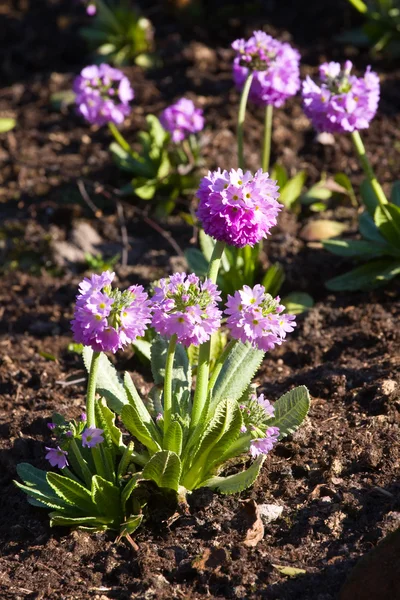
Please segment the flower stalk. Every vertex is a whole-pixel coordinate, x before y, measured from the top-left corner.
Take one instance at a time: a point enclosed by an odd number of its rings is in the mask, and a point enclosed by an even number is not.
[[[86,402],[87,424],[88,427],[96,427],[95,410],[96,383],[100,360],[101,353],[98,351],[94,351],[92,357],[88,381]]]
[[[244,136],[244,124],[246,112],[246,108],[253,77],[253,73],[249,72],[242,91],[239,108],[238,116],[237,131],[238,153],[238,163],[240,169],[245,167],[243,142]]]
[[[267,173],[269,169],[271,149],[272,128],[273,108],[273,104],[268,104],[265,109],[264,134],[263,146],[262,163],[262,170]]]
[[[373,169],[369,160],[367,156],[364,144],[360,135],[359,131],[354,131],[351,135],[356,151],[365,174],[375,194],[379,204],[383,208],[388,202],[386,196],[380,184],[377,179]]]
[[[177,341],[177,335],[175,334],[171,336],[167,353],[165,372],[164,385],[164,394],[163,398],[164,404],[164,435],[166,435],[171,422],[172,400],[172,387],[173,371],[173,367],[175,352]]]

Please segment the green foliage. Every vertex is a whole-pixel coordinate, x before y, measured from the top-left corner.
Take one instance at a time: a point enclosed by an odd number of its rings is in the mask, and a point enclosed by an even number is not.
[[[107,270],[113,270],[113,269],[120,258],[120,254],[117,254],[110,258],[104,258],[101,253],[94,255],[89,254],[91,253],[85,253],[85,261],[88,268],[92,271],[97,273],[101,273]]]
[[[281,396],[274,404],[274,416],[268,423],[269,426],[279,427],[280,431],[280,439],[295,432],[307,416],[310,405],[310,399],[308,389],[304,386],[299,386]]]
[[[102,352],[100,360],[100,365],[96,385],[97,390],[107,401],[110,408],[120,415],[123,405],[128,404],[128,400],[126,392],[122,383],[114,367],[106,356]],[[93,351],[89,347],[84,347],[82,354],[85,366],[89,374]]]
[[[359,230],[363,240],[348,240],[340,239],[323,241],[323,246],[329,251],[337,255],[355,259],[363,264],[344,274],[331,279],[326,282],[326,287],[331,290],[342,291],[371,290],[386,284],[400,274],[400,182],[395,182],[392,187],[391,202],[382,206],[378,205],[376,196],[369,182],[364,181],[361,187],[361,196],[366,209],[359,219]]]
[[[225,477],[217,476],[212,477],[202,482],[202,486],[210,488],[223,494],[229,494],[240,493],[252,485],[258,476],[266,456],[259,455],[249,468],[236,474]]]
[[[169,488],[177,492],[178,490],[181,472],[181,462],[178,455],[170,451],[164,450],[155,454],[148,462],[143,470],[142,477],[146,480],[152,480],[161,488]]]
[[[155,59],[149,54],[153,47],[153,28],[149,20],[141,17],[137,9],[133,9],[131,3],[127,0],[96,0],[97,14],[90,19],[90,26],[82,29],[80,33],[87,42],[91,50],[95,51],[99,62],[107,62],[117,66],[129,65],[134,62],[140,66],[146,67],[154,64]]]

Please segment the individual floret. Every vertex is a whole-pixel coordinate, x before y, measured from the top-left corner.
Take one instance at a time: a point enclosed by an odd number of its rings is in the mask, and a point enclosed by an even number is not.
[[[89,427],[84,430],[82,434],[82,446],[85,447],[92,448],[105,441],[103,435],[104,431],[102,429],[93,427]]]
[[[56,467],[62,469],[68,466],[68,462],[67,458],[68,452],[63,450],[58,446],[57,448],[53,448],[45,447],[47,451],[45,458],[50,462],[51,466]]]
[[[278,427],[269,427],[266,431],[264,438],[253,439],[250,444],[250,452],[253,458],[255,458],[261,454],[266,454],[271,451],[278,440],[280,431]]]

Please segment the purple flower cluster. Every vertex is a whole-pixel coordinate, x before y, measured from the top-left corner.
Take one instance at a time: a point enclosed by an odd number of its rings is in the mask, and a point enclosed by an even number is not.
[[[217,307],[217,302],[221,300],[217,286],[208,279],[203,282],[194,274],[177,273],[168,278],[161,279],[155,291],[152,301],[154,311],[152,325],[159,334],[169,337],[175,334],[179,342],[186,346],[193,344],[197,346],[207,341],[210,337],[220,326],[221,312]]]
[[[264,394],[259,394],[261,395],[257,397],[254,395],[258,403],[264,411],[266,415],[268,418],[272,418],[274,415],[275,411],[274,407],[268,399],[265,399]]]
[[[79,113],[90,123],[101,126],[110,123],[121,124],[131,111],[129,103],[134,97],[134,92],[127,77],[119,70],[111,67],[105,63],[98,66],[94,65],[85,67],[74,81],[73,89],[76,94],[75,102]]]
[[[182,98],[180,100],[165,109],[161,114],[160,121],[165,130],[171,133],[173,142],[178,143],[185,139],[189,135],[201,131],[204,127],[204,122],[203,111],[195,107],[194,103],[190,99]]]
[[[319,69],[320,77],[320,84],[316,83],[308,76],[302,85],[302,94],[305,113],[311,120],[316,130],[321,132],[338,133],[351,132],[367,128],[370,122],[376,113],[380,95],[380,85],[378,75],[368,67],[363,77],[351,76],[352,63],[347,60],[342,70],[340,63],[332,62],[322,64]]]
[[[63,450],[58,446],[57,448],[53,448],[45,447],[47,451],[45,458],[50,462],[51,466],[56,467],[62,469],[68,466],[68,462],[67,458],[68,452]]]
[[[272,450],[274,446],[277,442],[279,437],[279,427],[269,427],[266,431],[265,438],[253,439],[250,444],[250,452],[252,457],[255,458],[261,454],[266,454]]]
[[[86,278],[80,283],[74,316],[71,323],[75,341],[91,347],[96,351],[110,351],[114,353],[133,341],[139,336],[143,336],[147,326],[151,319],[150,301],[142,286],[136,285],[130,287],[123,292],[110,287],[115,274],[105,270],[101,275],[93,274],[90,278]]]
[[[250,88],[249,99],[258,105],[272,105],[276,107],[282,106],[287,99],[296,94],[300,87],[300,75],[299,68],[300,54],[287,43],[282,43],[261,31],[255,31],[248,40],[238,39],[231,45],[236,53],[233,65],[233,77],[237,88],[242,89],[249,73],[253,71],[253,80]]]
[[[277,183],[273,181],[260,168],[253,177],[250,171],[244,173],[241,169],[226,171],[219,170],[211,172],[201,180],[198,192],[199,204],[197,215],[201,222],[205,232],[216,239],[237,247],[254,246],[270,233],[270,229],[277,224],[277,215],[283,206],[276,201],[279,196]]]
[[[280,297],[273,298],[266,292],[264,286],[258,284],[251,288],[246,285],[232,296],[228,295],[226,314],[228,315],[227,323],[232,337],[243,342],[250,342],[253,346],[265,351],[271,350],[277,345],[281,345],[287,333],[292,332],[296,324],[294,315],[282,314],[285,308],[280,302]]]

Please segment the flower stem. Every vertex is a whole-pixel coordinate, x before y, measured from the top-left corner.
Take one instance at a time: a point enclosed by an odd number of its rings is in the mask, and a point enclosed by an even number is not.
[[[86,404],[87,422],[87,427],[96,427],[95,410],[96,383],[101,353],[94,351],[92,357],[88,381],[87,392]]]
[[[88,488],[91,489],[92,474],[86,462],[83,457],[77,444],[75,439],[73,437],[70,443],[70,449],[73,453],[82,473],[82,475]]]
[[[358,131],[354,131],[351,135],[359,158],[363,169],[366,176],[375,194],[379,204],[383,209],[385,205],[389,203],[382,188],[380,184],[377,179],[372,167],[366,154],[365,148],[362,140],[360,135]]]
[[[131,149],[129,144],[117,128],[114,123],[110,122],[108,124],[109,129],[116,141],[126,152],[130,152]]]
[[[263,172],[268,172],[269,168],[270,160],[271,146],[272,126],[273,108],[273,104],[268,104],[265,110],[264,133],[263,147],[262,164],[262,168]]]
[[[172,400],[172,388],[173,366],[176,346],[177,340],[177,336],[175,333],[171,338],[169,344],[167,355],[165,371],[164,386],[163,402],[164,406],[164,436],[167,432],[171,422]]]
[[[246,80],[242,91],[239,108],[238,116],[237,131],[238,153],[238,162],[239,168],[244,169],[245,167],[243,149],[243,133],[244,123],[246,111],[246,107],[250,89],[254,73],[250,72]]]
[[[201,417],[208,394],[208,382],[210,363],[210,359],[211,339],[200,346],[196,387],[194,396],[191,420],[191,430],[197,425]],[[225,246],[225,242],[217,241],[210,260],[207,276],[213,283],[216,283],[219,267]]]

